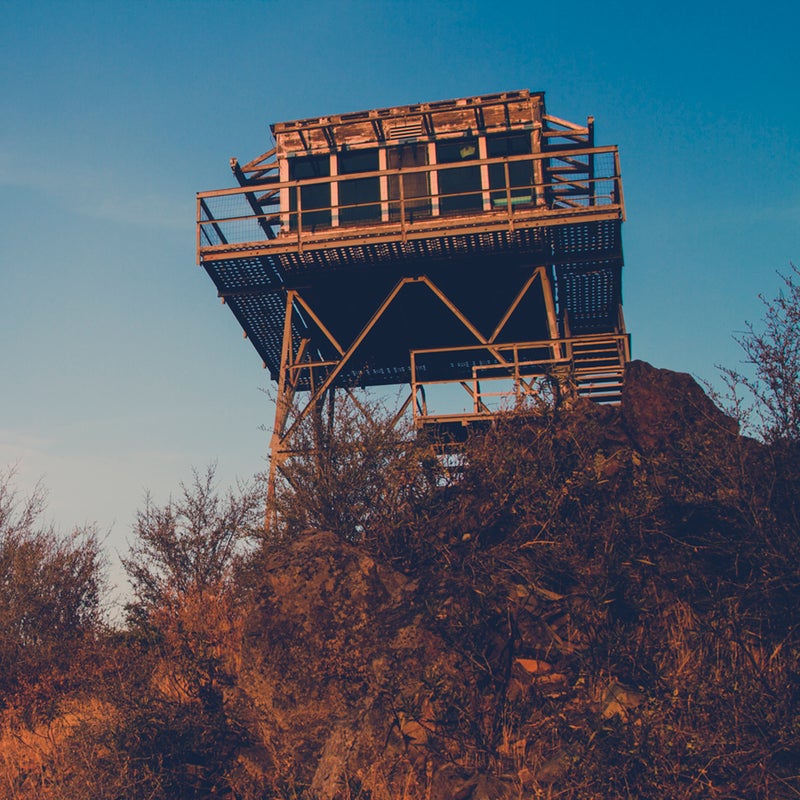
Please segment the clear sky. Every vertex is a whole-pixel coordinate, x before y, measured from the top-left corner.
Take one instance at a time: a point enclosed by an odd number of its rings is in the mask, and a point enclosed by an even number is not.
[[[619,144],[626,202],[624,308],[635,357],[713,381],[716,363],[734,365],[740,356],[731,334],[762,315],[757,293],[775,294],[790,261],[800,262],[800,5],[789,2],[516,2],[339,2],[251,0],[0,1],[0,466],[18,462],[20,488],[27,492],[40,478],[50,491],[49,514],[61,530],[93,521],[108,535],[109,551],[123,551],[146,488],[162,503],[197,468],[217,460],[223,484],[264,469],[272,408],[265,393],[270,378],[195,259],[195,192],[235,185],[227,163],[233,155],[243,163],[270,148],[270,122],[524,88],[545,92],[549,113],[577,122],[595,116],[597,144]]]

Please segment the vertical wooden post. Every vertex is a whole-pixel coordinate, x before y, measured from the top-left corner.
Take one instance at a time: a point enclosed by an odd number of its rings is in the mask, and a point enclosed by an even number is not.
[[[331,178],[330,189],[331,219],[331,227],[337,227],[340,225],[339,196],[338,167],[338,158],[336,153],[331,153],[329,170]]]
[[[430,142],[427,146],[427,150],[429,170],[428,172],[431,203],[431,215],[435,217],[439,216],[440,212],[439,203],[439,198],[438,171],[434,168],[437,163],[436,152],[436,142]]]
[[[542,125],[539,121],[534,127],[531,144],[534,157],[533,166],[535,201],[537,206],[541,206],[545,205],[544,178],[543,160],[539,155],[542,151]]]
[[[269,467],[265,516],[265,530],[268,532],[277,525],[276,490],[277,471],[281,466],[286,457],[283,446],[286,422],[294,400],[294,384],[289,375],[292,365],[292,314],[295,296],[295,290],[287,290],[284,321],[282,347],[276,403],[276,412],[270,444],[269,458],[270,462]]]
[[[484,211],[491,211],[491,202],[490,183],[489,166],[483,163],[480,167],[482,195],[482,207]],[[487,143],[486,136],[482,134],[478,138],[478,156],[480,160],[486,160],[488,157]]]
[[[385,223],[389,221],[390,217],[389,194],[389,180],[386,173],[388,169],[388,156],[386,147],[380,147],[378,153],[379,160],[378,165],[380,174],[379,181],[379,190],[381,201],[381,221]]]

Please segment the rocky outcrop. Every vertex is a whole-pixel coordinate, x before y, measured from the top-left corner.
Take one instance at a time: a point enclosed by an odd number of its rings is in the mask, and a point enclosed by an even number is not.
[[[738,423],[726,415],[718,408],[690,375],[657,368],[637,359],[626,366],[620,411],[623,426],[633,447],[644,454],[668,452],[678,446],[681,440],[699,434],[713,437],[737,435]]]

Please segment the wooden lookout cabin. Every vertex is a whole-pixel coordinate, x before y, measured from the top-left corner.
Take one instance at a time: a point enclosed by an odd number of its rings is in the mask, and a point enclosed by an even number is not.
[[[245,164],[230,160],[238,187],[197,194],[197,253],[201,263],[279,386],[271,451],[273,468],[291,451],[290,439],[300,421],[332,391],[363,386],[408,385],[410,409],[416,426],[463,426],[536,393],[543,379],[568,383],[572,391],[602,403],[619,401],[624,366],[630,355],[621,302],[623,196],[617,147],[595,146],[593,119],[580,126],[547,114],[544,94],[523,90],[277,123],[271,127],[276,147]],[[468,402],[458,410],[433,408],[429,399],[444,386],[455,386]]]

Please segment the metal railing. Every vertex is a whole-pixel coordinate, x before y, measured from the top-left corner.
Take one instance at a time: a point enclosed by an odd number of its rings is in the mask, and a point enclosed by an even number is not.
[[[251,242],[272,251],[302,250],[316,241],[341,240],[357,235],[367,237],[388,234],[403,239],[414,231],[437,230],[476,224],[476,220],[509,228],[537,217],[617,209],[620,217],[625,217],[617,147],[606,147],[551,151],[529,155],[482,159],[271,183],[198,193],[197,198],[197,255],[221,250],[238,249]],[[377,178],[379,192],[359,203],[339,203],[339,189],[343,184]],[[442,178],[457,176],[456,170],[477,169],[481,179],[460,192],[440,192]],[[514,180],[510,170],[520,164],[529,164],[530,182]],[[414,176],[427,187],[425,192],[408,192]],[[312,194],[315,187],[317,196],[310,208],[303,194]],[[503,170],[501,179],[497,181],[498,166]],[[319,196],[327,196],[327,202],[319,202]]]
[[[626,333],[610,333],[506,344],[472,344],[460,347],[416,349],[411,351],[411,391],[414,398],[414,419],[417,424],[448,419],[466,421],[491,415],[500,410],[510,410],[524,403],[538,401],[543,392],[552,391],[557,384],[562,391],[568,386],[578,394],[613,403],[618,401],[624,366],[630,359],[630,340]],[[426,388],[434,387],[459,386],[471,397],[471,409],[456,413],[439,414],[428,408]],[[470,378],[425,379],[425,358],[444,354],[457,359],[460,352],[472,362]],[[592,358],[582,358],[577,349],[592,346]],[[482,352],[486,355],[482,360],[475,356]]]

